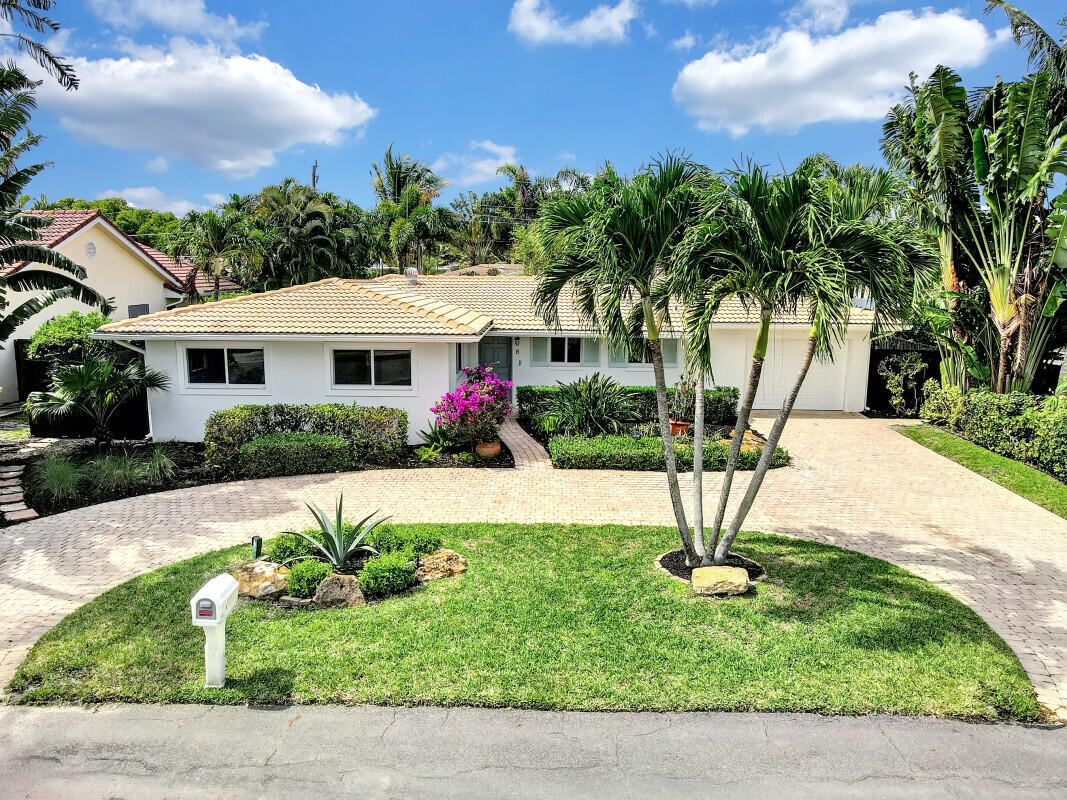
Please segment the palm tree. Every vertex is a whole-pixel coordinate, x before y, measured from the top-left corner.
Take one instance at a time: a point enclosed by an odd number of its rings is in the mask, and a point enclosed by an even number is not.
[[[691,223],[700,198],[699,188],[706,179],[705,171],[684,156],[668,154],[631,179],[624,179],[609,169],[588,193],[558,197],[546,203],[542,213],[544,248],[554,256],[537,277],[534,300],[537,309],[551,328],[559,325],[558,304],[565,293],[573,296],[583,316],[612,346],[633,353],[649,352],[654,372],[660,430],[664,448],[668,484],[679,535],[688,558],[697,559],[681,499],[672,437],[670,433],[661,340],[669,321],[669,296],[659,293],[669,277],[667,272],[672,252]]]
[[[1058,40],[1033,19],[1024,11],[1002,0],[986,0],[985,14],[1000,10],[1006,14],[1014,42],[1026,51],[1029,62],[1039,70],[1057,76],[1061,82],[1067,80],[1067,40],[1062,38]],[[1067,28],[1067,14],[1058,21],[1061,30]]]
[[[190,212],[183,221],[181,227],[169,238],[168,245],[171,255],[176,258],[189,257],[200,272],[211,275],[214,279],[213,300],[219,300],[221,279],[224,273],[244,269],[251,272],[251,267],[259,262],[262,256],[247,234],[247,218],[231,209],[220,212],[210,210],[205,212]]]
[[[312,188],[287,178],[279,185],[265,187],[254,200],[253,218],[266,224],[261,230],[264,242],[267,279],[264,288],[278,288],[282,286],[303,283],[334,275],[338,267],[337,241],[334,235],[334,208]],[[252,263],[253,271],[258,270],[261,264]]]
[[[60,364],[53,370],[51,391],[45,392],[32,392],[25,405],[32,420],[42,417],[58,420],[80,416],[91,422],[97,445],[108,444],[113,438],[111,424],[115,414],[123,405],[143,391],[164,390],[169,387],[169,380],[164,373],[147,367],[138,359],[122,365],[111,359],[88,356],[81,364]]]
[[[29,36],[10,30],[0,33],[0,37],[14,39],[18,50],[24,51],[65,89],[69,91],[78,89],[79,81],[71,64],[51,52],[49,48]],[[0,19],[12,26],[16,23],[24,25],[39,34],[57,34],[61,26],[43,13],[51,10],[57,4],[52,0],[3,0],[0,4]]]
[[[394,157],[392,151],[394,145],[390,144],[385,153],[382,163],[372,163],[373,181],[374,190],[380,201],[386,201],[395,205],[402,205],[405,189],[412,185],[415,189],[418,197],[418,204],[427,204],[440,193],[440,189],[446,185],[426,164],[413,160],[410,156],[404,155],[399,158]]]
[[[17,159],[35,146],[39,139],[31,134],[20,135],[25,129],[35,104],[33,92],[38,83],[31,81],[18,68],[0,68],[0,276],[0,342],[5,342],[19,326],[60,299],[71,298],[98,308],[106,315],[112,311],[109,301],[81,282],[87,276],[84,268],[64,256],[37,243],[40,229],[50,224],[48,216],[25,214],[19,206],[19,199],[31,179],[45,168],[45,164],[18,167]],[[9,292],[35,293],[12,308],[8,296]],[[49,268],[26,267],[13,272],[9,269],[20,264],[38,265]]]
[[[852,298],[863,295],[874,301],[880,319],[900,314],[910,300],[912,264],[923,270],[933,258],[907,225],[888,219],[888,203],[899,191],[894,178],[883,170],[841,169],[821,157],[804,163],[789,175],[771,176],[755,163],[731,172],[731,184],[724,192],[712,191],[702,222],[692,228],[674,257],[675,289],[685,298],[687,351],[700,367],[709,350],[711,321],[723,301],[733,296],[759,311],[760,322],[748,380],[737,421],[715,520],[706,541],[697,544],[702,564],[723,564],[770,467],[773,454],[814,357],[831,358],[847,327]],[[812,327],[798,375],[768,435],[764,451],[738,509],[725,533],[721,533],[737,458],[760,380],[774,312],[807,311]]]

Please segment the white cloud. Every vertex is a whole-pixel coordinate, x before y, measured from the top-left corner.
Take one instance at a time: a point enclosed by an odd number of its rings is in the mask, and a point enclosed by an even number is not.
[[[110,189],[96,195],[96,199],[116,197],[124,199],[130,206],[161,211],[168,211],[178,216],[182,216],[192,210],[204,210],[206,206],[167,194],[157,187],[153,186],[143,186],[141,187],[131,187],[119,190]]]
[[[177,37],[165,48],[138,47],[127,57],[95,59],[80,57],[72,61],[82,84],[77,92],[65,92],[53,81],[46,81],[39,90],[41,103],[57,113],[64,127],[88,139],[117,148],[152,152],[160,159],[181,158],[196,165],[237,177],[246,177],[275,162],[278,153],[297,144],[337,145],[350,131],[359,134],[377,112],[356,94],[330,93],[296,78],[290,70],[260,55],[227,54],[214,44],[199,45]]]
[[[802,0],[786,14],[786,19],[795,27],[806,28],[816,32],[824,32],[840,30],[849,14],[849,0]]]
[[[206,200],[213,206],[217,206],[226,202],[227,198],[220,193],[207,193],[202,196]]]
[[[603,42],[616,43],[626,40],[630,23],[638,17],[640,12],[636,0],[621,0],[614,5],[602,4],[596,6],[580,19],[573,21],[560,15],[546,0],[515,0],[511,9],[508,29],[522,38],[535,44],[554,43],[589,45]]]
[[[156,27],[171,33],[201,36],[209,40],[231,43],[239,39],[258,37],[265,26],[265,22],[245,23],[237,21],[233,15],[220,16],[206,11],[204,0],[89,0],[89,7],[98,17],[120,30],[134,30],[144,27]]]
[[[517,147],[509,145],[501,145],[488,140],[470,142],[470,153],[460,154],[446,153],[439,157],[430,167],[436,172],[455,175],[454,183],[463,186],[475,185],[498,179],[496,170],[504,164],[517,162]]]
[[[687,51],[693,48],[696,44],[696,38],[688,29],[683,36],[671,41],[669,45],[671,49],[682,51]]]
[[[169,167],[169,163],[167,159],[161,156],[157,156],[147,161],[145,165],[146,172],[161,173],[166,172]]]
[[[726,130],[737,137],[755,126],[771,131],[793,131],[816,122],[874,120],[882,118],[890,106],[901,98],[910,71],[925,76],[940,62],[963,68],[983,62],[994,46],[1004,40],[1003,33],[991,34],[979,21],[963,17],[959,11],[937,12],[925,10],[919,14],[907,10],[883,14],[873,23],[854,26],[834,35],[814,36],[806,30],[789,30],[775,35],[771,40],[752,47],[716,49],[683,67],[672,90],[675,98],[704,130]]]
[[[719,0],[665,0],[665,2],[678,4],[682,4],[691,9],[716,5]]]
[[[577,158],[576,154],[568,150],[564,150],[558,155],[558,159],[562,161],[569,162],[575,162]]]

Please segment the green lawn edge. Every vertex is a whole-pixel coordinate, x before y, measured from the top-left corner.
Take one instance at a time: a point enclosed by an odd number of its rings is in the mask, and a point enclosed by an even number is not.
[[[209,553],[154,570],[110,590],[72,613],[36,643],[8,686],[10,702],[25,704],[128,702],[141,703],[420,705],[604,711],[773,711],[855,715],[898,714],[987,720],[1040,721],[1034,689],[1013,652],[976,613],[938,587],[892,564],[851,551],[790,537],[750,532],[741,534],[739,550],[768,567],[768,578],[749,596],[724,600],[701,598],[654,567],[655,556],[675,546],[676,531],[665,527],[471,524],[427,526],[443,534],[444,543],[469,557],[469,571],[356,610],[287,611],[267,603],[241,602],[228,624],[229,680],[223,689],[203,688],[203,633],[188,622],[188,598],[205,579],[249,559],[247,545]]]
[[[896,430],[913,441],[953,461],[1046,509],[1062,518],[1067,519],[1067,486],[1051,476],[1026,464],[992,452],[953,433],[929,424],[898,426]]]

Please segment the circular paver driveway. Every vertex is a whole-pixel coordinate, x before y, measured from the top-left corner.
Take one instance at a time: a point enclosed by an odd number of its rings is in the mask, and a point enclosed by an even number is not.
[[[462,521],[669,524],[673,521],[662,474],[553,470],[536,467],[511,470],[389,470],[211,485],[127,499],[28,522],[0,531],[0,652],[0,680],[6,681],[33,641],[74,608],[121,581],[165,563],[308,522],[305,499],[328,505],[342,489],[351,512],[378,508],[400,521]],[[1067,701],[1067,522],[897,434],[889,422],[844,414],[796,414],[787,427],[783,443],[794,455],[794,465],[770,473],[746,527],[799,536],[855,549],[899,564],[943,587],[980,613],[1017,653],[1047,707],[1064,711]],[[713,504],[718,490],[717,475],[705,475],[706,497]],[[760,415],[755,427],[768,429],[769,419]]]

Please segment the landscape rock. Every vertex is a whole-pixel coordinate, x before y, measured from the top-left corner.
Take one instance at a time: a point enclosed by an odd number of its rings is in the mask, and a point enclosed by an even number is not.
[[[425,583],[432,580],[456,576],[466,571],[468,564],[468,560],[451,549],[440,549],[421,558],[415,574],[416,580],[420,583]]]
[[[741,447],[742,452],[747,452],[762,449],[766,442],[764,438],[752,431],[746,431],[743,437]],[[719,440],[721,444],[729,446],[732,442],[735,430],[731,430],[723,439]]]
[[[722,566],[698,567],[692,571],[691,582],[694,593],[701,595],[736,595],[741,594],[748,590],[750,583],[747,571],[740,567]]]
[[[290,568],[262,559],[250,563],[238,568],[232,574],[239,584],[239,596],[254,599],[273,600],[282,596],[285,592]]]
[[[300,598],[287,595],[284,595],[278,599],[278,605],[284,608],[305,608],[311,605],[313,601],[312,598]]]
[[[358,580],[356,576],[336,573],[328,576],[319,584],[313,599],[314,604],[322,607],[339,608],[348,608],[366,605],[366,601],[363,594],[358,585]]]

